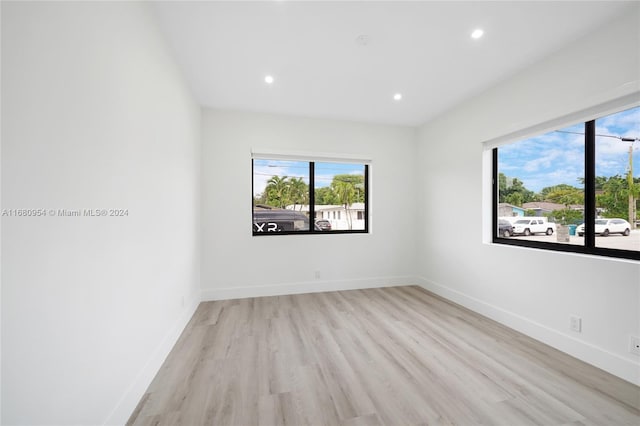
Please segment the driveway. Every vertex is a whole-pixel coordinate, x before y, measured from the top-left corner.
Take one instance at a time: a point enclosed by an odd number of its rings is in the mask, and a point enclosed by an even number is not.
[[[619,234],[610,235],[606,237],[596,236],[596,247],[618,249],[636,251],[640,251],[640,229],[632,230],[630,236],[623,236]],[[549,236],[545,235],[521,236],[515,236],[510,238],[534,241],[543,241],[547,242],[558,243],[556,234]],[[570,242],[567,244],[584,245],[584,237],[576,236],[570,236]],[[568,243],[560,243],[564,245]]]

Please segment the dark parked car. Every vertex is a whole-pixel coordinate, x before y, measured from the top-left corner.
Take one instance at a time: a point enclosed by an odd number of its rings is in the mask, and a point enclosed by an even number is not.
[[[320,219],[315,222],[316,227],[323,231],[331,231],[332,229],[331,222],[330,224],[329,220],[324,219]]]
[[[502,237],[511,237],[514,233],[512,224],[508,221],[504,219],[499,219],[498,224],[498,235]]]
[[[293,232],[302,231],[309,231],[309,220],[305,214],[301,212],[264,205],[256,205],[253,209],[253,233],[260,233]]]

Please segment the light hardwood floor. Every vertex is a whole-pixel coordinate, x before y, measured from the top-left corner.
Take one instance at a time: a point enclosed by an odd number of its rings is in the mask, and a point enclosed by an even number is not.
[[[202,303],[128,422],[129,425],[376,425],[640,425],[640,388],[414,286],[206,302]]]

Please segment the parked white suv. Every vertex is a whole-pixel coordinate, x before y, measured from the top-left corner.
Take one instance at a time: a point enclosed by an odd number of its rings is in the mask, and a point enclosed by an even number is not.
[[[626,220],[618,218],[605,218],[601,219],[595,219],[595,235],[607,236],[610,234],[618,233],[629,237],[631,226]],[[577,227],[576,231],[579,236],[583,236],[585,232],[585,224],[583,223]]]
[[[523,218],[516,220],[513,224],[513,230],[514,234],[517,234],[527,236],[538,233],[543,233],[547,235],[552,235],[556,230],[556,223],[547,222],[547,220],[545,217],[531,217],[527,218]]]

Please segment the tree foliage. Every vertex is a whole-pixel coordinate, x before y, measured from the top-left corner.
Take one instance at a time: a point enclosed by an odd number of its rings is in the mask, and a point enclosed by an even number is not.
[[[309,204],[309,186],[300,178],[284,176],[272,176],[267,182],[264,192],[254,198],[254,204],[262,204],[280,208],[284,208],[293,205],[294,209],[298,206]],[[315,205],[342,205],[347,210],[353,203],[360,202],[364,202],[364,176],[360,175],[355,175],[344,174],[340,175],[335,175],[330,185],[326,187],[315,188]]]
[[[534,192],[525,188],[523,182],[516,178],[510,178],[500,172],[499,177],[499,202],[506,203],[517,206],[521,206],[525,203],[534,201],[538,201]]]
[[[567,225],[570,224],[578,224],[584,221],[583,211],[566,208],[565,209],[555,210],[550,213],[549,217],[553,218],[555,222]]]
[[[263,204],[275,207],[284,208],[289,205],[293,205],[295,210],[297,205],[308,204],[309,192],[308,185],[300,178],[284,176],[272,176],[267,182],[264,192],[258,196],[254,197],[254,204]]]
[[[582,219],[582,212],[569,209],[569,205],[584,205],[584,190],[567,184],[561,184],[543,188],[540,192],[536,193],[527,189],[521,181],[516,178],[509,178],[501,172],[499,178],[499,202],[506,203],[521,207],[525,203],[535,201],[548,202],[565,205],[565,209],[556,210],[550,215],[565,223],[575,223]],[[599,176],[595,177],[596,206],[603,217],[616,217],[627,218],[629,205],[629,190],[635,199],[640,198],[640,178],[634,178],[631,182],[628,177],[617,175],[609,177]],[[584,179],[579,180],[584,184]]]
[[[324,204],[345,205],[350,205],[356,202],[364,202],[364,176],[360,175],[340,174],[333,177],[332,182],[329,187],[320,188],[316,189],[316,205]]]
[[[345,216],[348,223],[349,229],[352,229],[352,218],[348,211],[351,205],[356,202],[364,202],[364,177],[361,175],[353,175],[343,174],[341,175],[335,175],[330,186],[331,191],[334,195],[334,200],[339,201],[335,204],[341,204],[347,214]]]
[[[538,198],[544,201],[560,204],[567,206],[574,204],[584,204],[584,190],[567,184],[560,184],[553,186],[543,188],[538,195]]]
[[[640,191],[640,178],[634,178],[630,183],[628,178],[618,175],[606,178],[602,178],[600,182],[601,186],[601,190],[597,191],[596,196],[596,207],[602,210],[602,216],[607,217],[620,217],[625,218],[628,216],[629,202],[629,193],[630,189],[634,198],[638,198]]]
[[[323,187],[315,189],[315,201],[316,205],[329,205],[340,204],[336,195],[333,191],[331,187]]]

